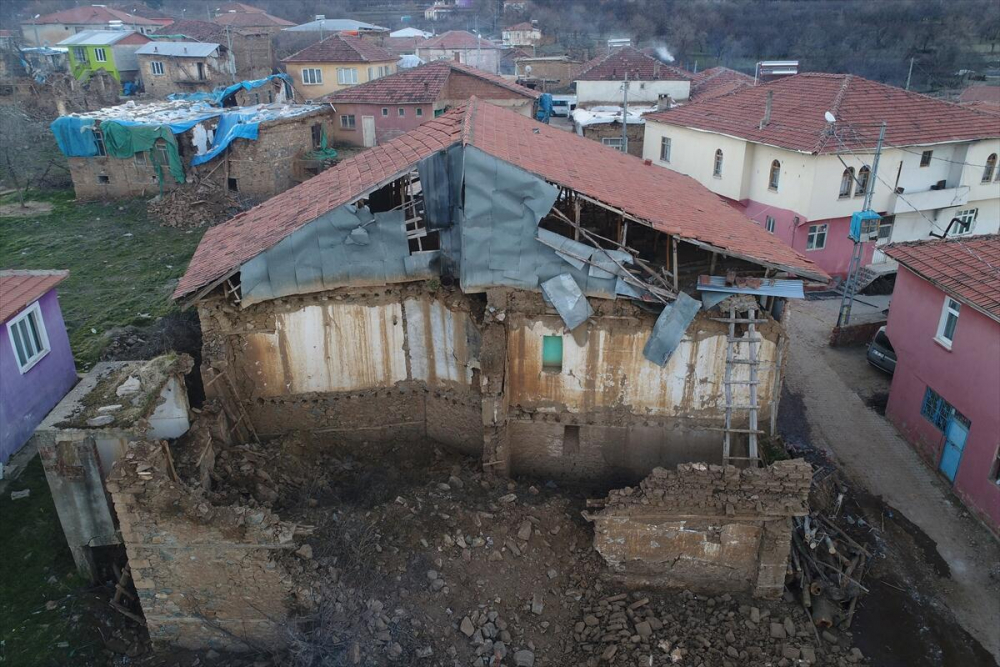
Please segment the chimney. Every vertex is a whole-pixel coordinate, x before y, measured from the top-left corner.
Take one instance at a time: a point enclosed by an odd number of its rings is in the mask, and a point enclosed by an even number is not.
[[[658,96],[657,107],[657,111],[665,111],[670,109],[673,105],[673,100],[669,94],[662,94]]]
[[[453,54],[453,60],[460,63],[461,61],[460,57],[460,53],[456,50]]]
[[[765,111],[764,116],[759,126],[759,130],[769,125],[771,117],[773,97],[773,90],[769,90],[767,93]]]

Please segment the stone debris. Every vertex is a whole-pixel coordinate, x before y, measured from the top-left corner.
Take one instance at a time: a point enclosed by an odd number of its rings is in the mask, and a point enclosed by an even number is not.
[[[141,389],[141,383],[138,377],[133,376],[129,376],[122,384],[118,386],[115,392],[117,396],[122,397],[129,396],[138,393]]]
[[[87,425],[93,427],[99,427],[108,425],[114,422],[115,420],[114,416],[105,414],[106,415],[100,415],[86,420]]]
[[[12,491],[10,496],[12,500],[24,499],[30,496],[30,489],[23,490],[17,491]]]

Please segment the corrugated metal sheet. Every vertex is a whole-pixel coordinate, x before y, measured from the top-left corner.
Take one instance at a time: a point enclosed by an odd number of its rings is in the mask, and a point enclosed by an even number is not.
[[[727,285],[725,276],[700,276],[697,288],[702,291],[715,292],[724,292],[734,294],[749,294],[767,296],[774,296],[786,298],[804,298],[803,281],[790,279],[754,279],[760,282],[759,286],[749,285],[745,286]]]
[[[221,45],[213,43],[189,42],[150,42],[140,47],[135,51],[136,55],[157,55],[183,57],[206,57],[212,55]]]

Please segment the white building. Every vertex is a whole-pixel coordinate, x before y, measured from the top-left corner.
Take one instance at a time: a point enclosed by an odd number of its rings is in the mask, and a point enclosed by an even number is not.
[[[522,22],[503,29],[502,34],[502,39],[504,46],[516,47],[521,46],[535,46],[541,41],[542,35],[538,27],[529,22]]]
[[[811,258],[831,275],[846,275],[854,243],[848,237],[850,215],[862,208],[864,185],[869,179],[881,122],[886,121],[886,138],[873,190],[872,209],[883,216],[878,228],[870,231],[862,261],[877,273],[893,269],[895,265],[876,248],[890,242],[928,239],[931,233],[943,234],[954,218],[949,235],[996,233],[1000,228],[1000,118],[851,75],[805,73],[645,116],[644,159],[688,175],[741,207],[747,216]],[[836,119],[827,123],[827,111]]]
[[[500,71],[500,46],[488,39],[466,31],[457,30],[446,32],[436,37],[423,42],[417,45],[416,54],[425,62],[444,59],[454,60],[497,75]]]
[[[676,102],[689,99],[691,81],[690,76],[682,70],[668,65],[629,46],[625,46],[612,50],[585,63],[575,78],[577,89],[578,106],[582,107],[616,105],[622,104],[625,82],[628,81],[628,101],[635,104],[654,105],[667,96]]]

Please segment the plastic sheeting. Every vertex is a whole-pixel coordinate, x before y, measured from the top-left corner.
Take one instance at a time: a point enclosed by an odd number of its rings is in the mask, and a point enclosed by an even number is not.
[[[132,158],[135,153],[150,151],[158,177],[162,183],[163,176],[162,169],[163,165],[157,162],[157,153],[153,149],[159,140],[165,141],[169,171],[177,183],[185,183],[184,169],[178,151],[176,140],[168,127],[139,125],[114,121],[103,122],[101,128],[107,153],[111,157],[126,159]]]
[[[98,148],[95,135],[93,131],[95,123],[93,119],[70,116],[61,116],[51,123],[50,127],[56,139],[58,147],[66,157],[93,157],[98,155]]]
[[[372,214],[368,209],[345,205],[333,210],[294,232],[263,253],[241,266],[241,305],[245,307],[253,303],[291,295],[327,290],[347,285],[372,286],[436,277],[438,272],[439,251],[431,251],[410,255],[402,210]]]
[[[687,329],[701,308],[701,302],[681,292],[673,303],[665,307],[658,318],[643,350],[643,354],[646,359],[662,367],[666,364],[682,340]]]
[[[591,306],[575,281],[567,272],[541,283],[541,288],[545,297],[555,308],[570,331],[575,329],[586,321],[593,313]]]
[[[257,140],[259,132],[259,123],[248,121],[254,116],[234,113],[226,113],[221,116],[215,131],[211,148],[203,154],[196,155],[191,161],[192,166],[203,164],[213,159],[228,147],[231,142],[238,138]]]
[[[210,92],[178,93],[174,93],[167,96],[168,100],[204,101],[219,106],[225,105],[226,101],[233,95],[241,90],[250,90],[266,85],[272,81],[278,79],[284,81],[288,86],[292,86],[292,79],[288,74],[280,73],[260,79],[239,82],[226,87],[219,87]],[[278,102],[284,101],[279,98]]]

